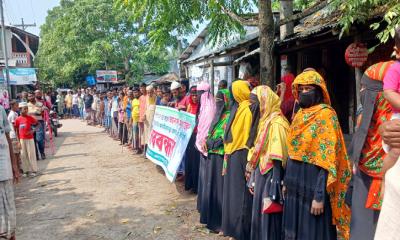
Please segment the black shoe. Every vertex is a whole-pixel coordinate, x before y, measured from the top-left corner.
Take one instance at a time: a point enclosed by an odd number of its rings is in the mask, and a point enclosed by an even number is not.
[[[41,159],[44,160],[46,159],[46,157],[44,153],[42,154],[41,155]]]

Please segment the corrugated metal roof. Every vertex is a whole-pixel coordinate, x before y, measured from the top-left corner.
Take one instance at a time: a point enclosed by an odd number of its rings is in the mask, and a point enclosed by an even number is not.
[[[207,39],[204,40],[205,42],[202,47],[196,46],[196,48],[192,53],[189,58],[183,61],[182,63],[185,63],[197,60],[214,54],[218,54],[224,51],[226,51],[235,48],[240,45],[246,43],[259,37],[259,32],[258,27],[245,27],[246,33],[242,38],[239,34],[233,35],[232,34],[232,38],[227,40],[228,43],[224,43],[217,45],[211,46],[210,43],[207,43]]]
[[[239,58],[234,61],[234,63],[238,63],[245,59],[246,59],[254,55],[259,53],[260,52],[260,48],[258,48],[254,50],[249,53],[246,54]]]

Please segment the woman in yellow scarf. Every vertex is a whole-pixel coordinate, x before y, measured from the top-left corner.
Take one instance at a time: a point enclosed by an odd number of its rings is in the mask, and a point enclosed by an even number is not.
[[[295,117],[290,128],[288,138],[288,149],[289,159],[287,164],[284,182],[286,193],[283,218],[284,234],[284,239],[313,240],[326,240],[349,239],[350,208],[344,202],[347,188],[351,175],[351,169],[337,115],[330,105],[330,98],[324,81],[320,74],[313,70],[308,70],[296,77],[292,86],[294,96],[299,102],[301,108]]]
[[[252,121],[252,113],[250,109],[250,87],[247,81],[238,80],[232,83],[232,95],[234,99],[234,103],[231,110],[231,114],[226,127],[224,139],[224,144],[225,156],[223,169],[224,175],[222,214],[222,221],[221,228],[224,235],[232,237],[238,240],[245,240],[249,239],[250,233],[251,220],[252,198],[246,184],[245,171],[247,160],[248,151],[247,142],[249,137]]]
[[[281,183],[283,179],[283,168],[287,159],[287,136],[289,125],[280,108],[281,102],[279,96],[274,93],[268,86],[259,86],[253,89],[250,99],[252,103],[251,108],[253,111],[253,118],[257,118],[259,124],[252,124],[252,128],[248,145],[251,148],[248,155],[248,162],[245,170],[252,175],[250,185],[254,192],[252,213],[251,240],[281,240],[282,227],[282,210],[283,198],[281,188]]]

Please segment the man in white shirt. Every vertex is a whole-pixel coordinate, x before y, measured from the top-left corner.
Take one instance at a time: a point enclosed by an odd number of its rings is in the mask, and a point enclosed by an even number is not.
[[[72,98],[72,114],[74,118],[78,118],[79,116],[78,99],[79,94],[80,96],[79,89],[78,91],[73,93]]]

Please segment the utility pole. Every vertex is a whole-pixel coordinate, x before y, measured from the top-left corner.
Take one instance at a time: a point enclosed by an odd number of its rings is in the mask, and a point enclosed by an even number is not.
[[[21,24],[15,24],[14,26],[18,27],[25,31],[27,29],[25,28],[32,27],[36,27],[36,23],[30,24],[26,24],[25,25],[24,20],[25,19],[21,18]]]
[[[6,87],[8,91],[9,96],[11,96],[11,90],[9,74],[8,58],[7,53],[7,49],[6,38],[5,34],[6,34],[4,21],[4,17],[3,0],[0,0],[0,12],[1,22],[2,40],[2,46],[3,54],[5,65],[5,79]]]

